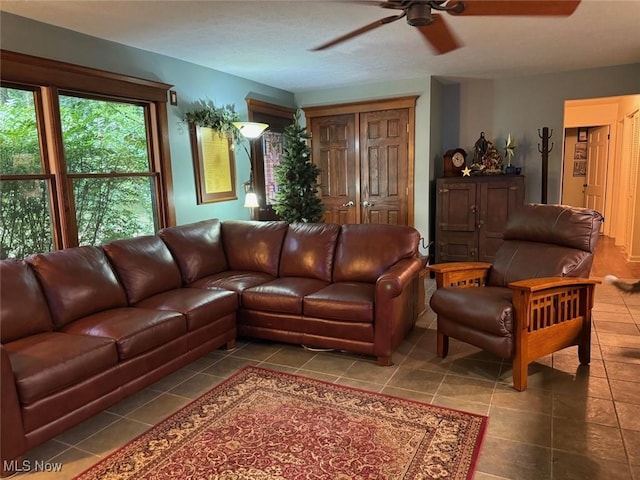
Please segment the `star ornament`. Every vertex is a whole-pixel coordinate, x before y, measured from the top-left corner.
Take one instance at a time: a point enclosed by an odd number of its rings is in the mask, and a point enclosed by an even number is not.
[[[467,165],[462,171],[462,176],[470,176],[471,172],[471,171]]]

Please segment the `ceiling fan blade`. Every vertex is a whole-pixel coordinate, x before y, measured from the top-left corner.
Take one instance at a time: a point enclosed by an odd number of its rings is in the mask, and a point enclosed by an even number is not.
[[[428,43],[436,50],[437,54],[443,54],[461,47],[462,45],[449,28],[447,24],[442,16],[436,13],[432,14],[433,22],[426,26],[420,26],[416,27],[420,32]]]
[[[386,17],[379,20],[370,24],[364,26],[349,33],[328,42],[312,49],[312,51],[317,51],[326,49],[372,30],[381,26],[392,22],[404,17],[405,13],[402,14]]]
[[[465,8],[460,15],[475,15],[508,16],[569,16],[575,11],[581,0],[517,0],[513,1],[509,0],[463,0]],[[456,15],[455,11],[450,13]]]

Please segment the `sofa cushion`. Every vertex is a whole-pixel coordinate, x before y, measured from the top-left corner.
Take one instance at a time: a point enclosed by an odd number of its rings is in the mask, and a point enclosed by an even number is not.
[[[406,226],[378,224],[350,224],[341,226],[341,231],[337,244],[333,273],[333,282],[368,282],[375,283],[378,277],[399,260],[417,255],[420,235],[414,228]]]
[[[269,221],[265,222],[251,221],[225,221],[222,225],[222,239],[230,270],[240,271],[263,272],[275,277],[277,276],[283,240],[288,227],[287,223],[283,221]]]
[[[0,343],[5,344],[24,337],[53,330],[52,318],[43,292],[34,272],[30,268],[27,263],[22,260],[7,259],[0,261],[0,326]]]
[[[593,254],[580,250],[556,245],[522,241],[507,240],[503,242],[497,252],[488,276],[487,285],[505,287],[511,282],[540,277],[571,277],[588,276],[593,260]]]
[[[285,237],[280,260],[279,277],[304,277],[322,280],[327,282],[331,281],[335,248],[340,230],[340,226],[333,224],[309,223],[294,223],[289,226]]]
[[[509,216],[503,235],[504,241],[497,252],[486,284],[496,286],[507,286],[510,282],[539,277],[588,277],[593,263],[593,252],[596,247],[602,216],[594,210],[560,205],[527,204],[516,210]]]
[[[513,335],[513,315],[512,292],[509,288],[497,287],[484,287],[480,288],[441,288],[436,290],[430,299],[430,305],[434,312],[440,316],[452,319],[457,323],[498,336],[509,337]]]
[[[21,403],[29,404],[56,392],[76,384],[116,365],[119,360],[114,340],[108,338],[70,334],[57,332],[49,332],[29,336],[13,342],[7,343],[4,347],[8,353],[16,381],[17,388]]]
[[[161,293],[148,298],[136,304],[136,307],[151,309],[175,311],[182,313],[186,317],[188,330],[192,331],[214,322],[218,319],[236,311],[238,307],[238,294],[231,291],[218,289],[212,290],[193,288],[181,288]]]
[[[303,312],[304,316],[353,322],[374,322],[374,306],[375,284],[352,282],[341,282],[332,284],[314,293],[305,296],[303,300]]]
[[[225,289],[233,291],[240,294],[246,289],[274,280],[276,278],[268,273],[255,272],[227,271],[203,278],[191,284],[190,287],[201,288]]]
[[[587,252],[593,253],[595,250],[603,217],[599,212],[590,209],[560,205],[538,204],[526,204],[517,209],[509,217],[503,233],[503,240],[524,240],[532,242],[550,243]]]
[[[63,331],[67,333],[87,335],[112,339],[116,342],[119,360],[125,360],[131,358],[162,345],[186,333],[187,329],[185,317],[181,313],[170,311],[164,311],[130,307],[124,307],[102,312],[85,317],[66,326]]]
[[[180,271],[169,250],[160,238],[156,236],[140,236],[132,238],[115,241],[102,246],[115,270],[125,290],[130,304],[134,304],[146,298],[161,292],[181,287],[182,281]]]
[[[302,314],[302,304],[304,296],[311,293],[316,292],[327,286],[328,282],[311,278],[289,277],[282,277],[272,281],[244,290],[242,294],[242,304],[244,308],[249,309],[292,314]]]
[[[221,224],[217,218],[204,221],[162,229],[157,233],[172,253],[180,269],[185,284],[189,284],[201,278],[226,270],[228,267],[221,239]]]
[[[126,295],[104,253],[99,247],[89,246],[82,246],[45,253],[31,255],[26,259],[35,271],[44,291],[52,316],[54,324],[58,329],[75,320],[100,311],[128,305]]]

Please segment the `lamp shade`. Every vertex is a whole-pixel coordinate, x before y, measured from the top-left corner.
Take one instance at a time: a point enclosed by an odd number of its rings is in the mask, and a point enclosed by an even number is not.
[[[251,122],[233,122],[233,124],[240,132],[243,136],[250,139],[254,139],[260,136],[265,129],[268,128],[268,124],[263,123]]]
[[[259,207],[258,199],[256,193],[252,191],[250,191],[246,193],[244,207],[249,208],[255,208]]]

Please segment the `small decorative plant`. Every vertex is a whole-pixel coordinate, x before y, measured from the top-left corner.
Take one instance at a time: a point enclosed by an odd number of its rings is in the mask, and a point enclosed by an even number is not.
[[[184,114],[183,120],[201,127],[209,127],[231,138],[236,142],[240,139],[240,135],[239,131],[232,123],[240,120],[239,114],[235,110],[234,104],[228,104],[217,108],[211,100],[206,101],[200,100],[195,105],[194,109]]]

